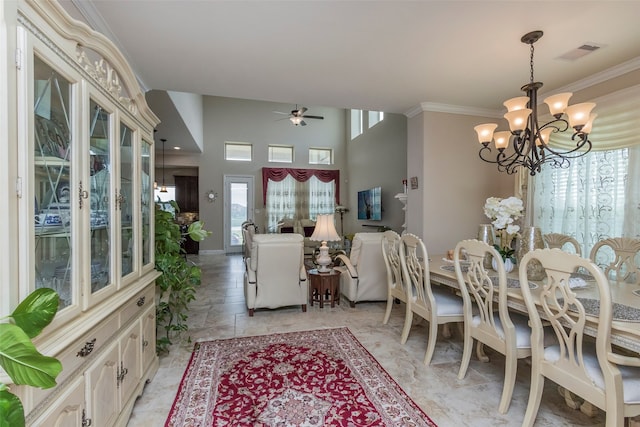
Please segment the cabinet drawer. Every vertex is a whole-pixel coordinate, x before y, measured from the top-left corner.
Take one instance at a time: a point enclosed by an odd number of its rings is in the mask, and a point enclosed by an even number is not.
[[[80,376],[69,385],[63,394],[45,410],[44,414],[39,417],[39,419],[30,424],[33,427],[49,427],[53,426],[70,427],[85,426],[85,402],[84,377]]]
[[[86,334],[56,356],[62,364],[63,369],[57,378],[56,382],[60,384],[64,381],[89,358],[89,356],[95,354],[108,343],[108,339],[119,330],[118,318],[116,315],[112,315],[96,326],[96,328]],[[55,389],[45,389],[33,388],[33,403],[34,407]]]
[[[124,305],[120,312],[120,325],[122,326],[126,325],[129,321],[135,317],[141,316],[144,311],[150,306],[154,304],[155,290],[155,286],[151,285],[146,288],[146,289],[139,293]]]

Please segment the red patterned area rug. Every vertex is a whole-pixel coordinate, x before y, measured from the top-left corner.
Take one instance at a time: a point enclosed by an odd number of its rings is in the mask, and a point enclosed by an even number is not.
[[[165,426],[283,426],[397,426],[436,427],[435,423],[414,403],[362,345],[357,340],[347,328],[319,330],[217,340],[197,343],[183,378]]]

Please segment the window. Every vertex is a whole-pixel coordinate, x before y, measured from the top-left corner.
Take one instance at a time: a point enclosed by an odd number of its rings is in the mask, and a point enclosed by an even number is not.
[[[269,145],[268,150],[268,161],[271,162],[292,163],[294,150],[293,146],[287,146]]]
[[[248,143],[230,142],[225,142],[225,160],[238,161],[252,161],[252,145]]]
[[[362,114],[362,110],[351,110],[351,138],[352,140],[363,133]]]
[[[319,164],[328,165],[333,164],[332,150],[328,149],[310,148],[309,151],[309,164]]]
[[[384,119],[384,112],[376,111],[369,111],[368,114],[368,127],[371,128]]]
[[[278,222],[286,218],[295,220],[306,219],[315,220],[319,214],[333,213],[335,209],[335,181],[323,182],[313,175],[306,181],[296,181],[293,176],[289,175],[280,181],[268,180],[266,199],[266,206],[267,230],[274,233],[277,228]]]
[[[585,156],[572,160],[569,168],[543,168],[542,172],[534,177],[533,186],[534,207],[533,211],[534,225],[540,227],[543,233],[555,232],[570,235],[580,242],[583,255],[588,257],[592,247],[597,241],[611,237],[638,237],[640,227],[637,212],[640,197],[635,184],[640,178],[632,165],[637,164],[640,157],[640,146],[606,151],[593,151]]]

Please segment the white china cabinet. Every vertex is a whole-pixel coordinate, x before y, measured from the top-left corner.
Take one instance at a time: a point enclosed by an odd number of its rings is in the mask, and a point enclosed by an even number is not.
[[[11,246],[16,253],[9,267],[11,284],[2,283],[2,296],[10,299],[0,309],[8,311],[35,289],[45,287],[56,289],[60,297],[59,310],[54,320],[34,342],[41,352],[59,358],[64,367],[55,388],[44,390],[24,386],[10,388],[22,399],[28,425],[49,426],[106,426],[126,424],[135,400],[157,369],[158,360],[155,351],[155,280],[159,274],[154,270],[153,130],[159,121],[148,106],[131,69],[122,55],[109,40],[73,19],[55,1],[17,0],[3,3],[1,19],[7,36],[4,42],[16,61],[7,67],[6,83],[9,117],[9,165],[8,182],[15,180],[15,194],[9,193],[9,219],[20,237]]]

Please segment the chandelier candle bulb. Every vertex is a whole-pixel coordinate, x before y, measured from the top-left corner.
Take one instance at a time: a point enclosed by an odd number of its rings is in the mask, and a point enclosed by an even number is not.
[[[586,125],[589,120],[591,111],[595,107],[595,103],[580,103],[566,108],[565,113],[568,117],[569,121],[569,126],[579,131]]]
[[[551,114],[558,118],[559,118],[567,107],[569,99],[573,95],[570,91],[566,93],[562,93],[547,97],[544,101],[548,106]]]
[[[510,128],[512,132],[520,132],[526,128],[528,121],[528,119],[531,114],[532,110],[528,108],[524,108],[518,110],[510,111],[503,116],[508,120]]]
[[[509,131],[503,131],[499,132],[495,132],[494,137],[495,145],[497,149],[502,150],[507,147],[511,136],[511,132]]]
[[[508,113],[509,112],[520,110],[527,108],[527,106],[529,102],[529,98],[527,97],[518,97],[507,100],[503,104],[507,109]]]
[[[492,141],[494,132],[498,125],[493,123],[489,123],[487,124],[483,124],[475,126],[474,129],[477,133],[479,142],[486,145]]]

